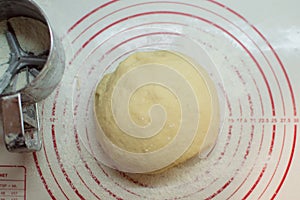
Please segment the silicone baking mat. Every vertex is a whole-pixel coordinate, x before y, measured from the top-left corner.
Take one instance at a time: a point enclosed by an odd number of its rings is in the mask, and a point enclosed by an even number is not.
[[[9,154],[0,139],[0,199],[129,199],[283,199],[296,200],[300,198],[300,192],[298,188],[300,163],[299,140],[299,79],[300,25],[299,2],[295,0],[281,1],[276,0],[254,1],[207,1],[201,0],[193,1],[173,0],[175,1],[125,0],[116,1],[66,0],[62,1],[39,0],[35,1],[44,9],[50,20],[54,29],[60,36],[67,55],[65,74],[60,85],[49,98],[40,104],[43,138],[43,147],[40,152],[29,154]],[[149,48],[153,45],[163,48],[172,46],[178,39],[190,41],[205,50],[214,63],[222,80],[217,86],[224,103],[223,116],[223,125],[215,148],[208,158],[203,160],[195,159],[159,175],[140,175],[128,174],[112,170],[98,163],[92,155],[97,153],[94,147],[95,141],[90,140],[91,102],[93,89],[104,69],[115,66],[131,52],[137,49]]]

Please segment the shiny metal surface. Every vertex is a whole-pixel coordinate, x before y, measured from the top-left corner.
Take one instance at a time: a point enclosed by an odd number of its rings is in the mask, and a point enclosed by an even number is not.
[[[0,94],[0,96],[5,96],[13,94],[17,92],[21,93],[23,103],[33,103],[38,102],[44,99],[54,90],[61,79],[63,74],[65,65],[64,61],[65,59],[63,50],[61,45],[59,39],[53,31],[44,13],[33,1],[23,0],[19,1],[15,0],[0,0],[0,20],[5,20],[10,18],[15,17],[21,16],[28,17],[39,20],[47,25],[49,29],[51,45],[49,50],[49,54],[46,62],[43,68],[34,80],[24,88],[19,91],[7,91],[4,93]]]
[[[7,28],[6,37],[11,51],[10,56],[9,67],[0,79],[0,97],[1,107],[2,131],[4,136],[4,140],[7,150],[13,152],[30,152],[40,150],[41,144],[38,112],[37,109],[37,103],[49,96],[59,83],[63,75],[65,63],[64,64],[65,57],[59,39],[53,31],[45,14],[36,3],[30,0],[0,0],[0,20],[7,20],[13,17],[27,17],[38,20],[47,25],[50,37],[50,49],[46,52],[40,55],[32,55],[28,52],[23,51],[19,44],[15,34],[9,22],[7,22]],[[19,73],[19,71],[26,67],[28,76],[34,77],[32,81],[27,80],[27,85],[20,89],[16,89],[12,80],[15,75]]]
[[[12,92],[16,91],[16,81],[13,81],[15,76],[19,73],[24,69],[26,69],[26,83],[25,88],[31,81],[29,80],[33,77],[35,78],[40,72],[40,71],[44,66],[47,60],[48,54],[48,50],[39,55],[34,55],[33,53],[24,51],[21,47],[18,41],[12,26],[8,20],[7,22],[7,29],[6,35],[7,41],[11,51],[9,65],[6,71],[2,77],[0,75],[0,94],[4,94],[8,92]]]
[[[4,140],[7,150],[14,152],[26,152],[37,151],[41,149],[41,140],[39,134],[40,128],[38,114],[37,105],[33,104],[28,106],[22,107],[21,96],[18,92],[18,94],[5,97],[2,98],[1,107],[1,116],[3,124]]]

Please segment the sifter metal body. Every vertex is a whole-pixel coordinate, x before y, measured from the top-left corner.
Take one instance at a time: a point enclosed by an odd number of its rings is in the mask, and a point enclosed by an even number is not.
[[[7,32],[6,35],[11,50],[9,68],[7,73],[0,77],[0,95],[0,121],[1,131],[3,132],[4,142],[8,151],[13,152],[30,152],[40,150],[41,146],[40,126],[37,103],[48,97],[58,85],[63,75],[65,64],[64,52],[59,39],[51,27],[49,21],[39,6],[31,0],[0,0],[0,21],[9,19],[15,17],[26,17],[41,21],[48,27],[50,38],[50,50],[44,55],[36,56],[26,53],[19,47],[18,42],[12,30]],[[12,77],[16,75],[21,67],[27,67],[29,72],[34,75],[34,79],[29,82],[21,89],[16,90],[12,82]]]

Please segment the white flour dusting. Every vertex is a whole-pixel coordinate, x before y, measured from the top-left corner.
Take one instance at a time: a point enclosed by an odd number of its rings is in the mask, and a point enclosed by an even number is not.
[[[33,53],[34,55],[38,55],[46,51],[50,48],[50,37],[48,29],[46,25],[39,21],[30,18],[22,17],[17,17],[9,19],[9,21],[13,28],[19,43],[21,47],[25,52],[29,53]],[[7,30],[7,20],[0,21],[0,78],[4,74],[8,67],[8,63],[10,59],[10,51],[5,34]],[[16,90],[22,89],[27,83],[26,76],[26,72],[24,71],[19,73],[15,79],[16,83]]]
[[[9,20],[13,27],[16,35],[17,35],[18,40],[23,50],[27,52],[32,52],[36,55],[37,55],[44,52],[44,51],[49,49],[50,45],[50,38],[48,29],[46,25],[41,22],[40,21],[29,18],[21,17],[17,17],[19,18],[13,18]]]
[[[7,61],[8,63],[10,55],[9,54],[10,50],[5,36],[5,32],[7,28],[6,27],[6,21],[1,21],[0,24],[0,76],[2,76],[6,70],[8,66]]]

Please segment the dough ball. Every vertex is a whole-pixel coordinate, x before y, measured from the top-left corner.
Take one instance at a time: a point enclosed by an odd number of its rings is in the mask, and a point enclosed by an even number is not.
[[[97,135],[100,144],[111,161],[109,165],[121,171],[136,173],[158,173],[185,161],[202,152],[209,151],[215,143],[219,127],[219,108],[217,95],[214,85],[202,67],[193,63],[190,59],[178,53],[167,51],[154,51],[150,52],[138,52],[131,55],[121,63],[113,73],[105,75],[97,86],[95,94],[95,113],[100,129]]]

